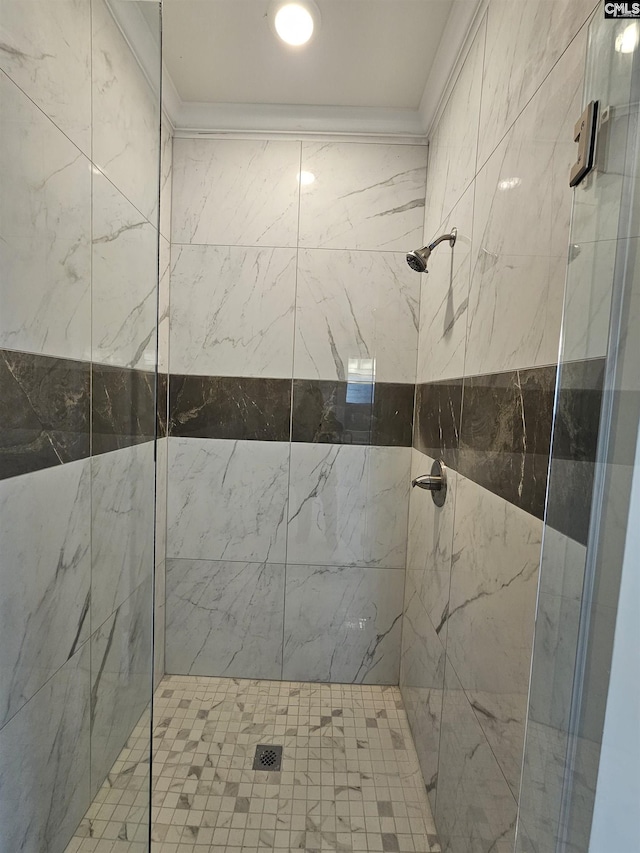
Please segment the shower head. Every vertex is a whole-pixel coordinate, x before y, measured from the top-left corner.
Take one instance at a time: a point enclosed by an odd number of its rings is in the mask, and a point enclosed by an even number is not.
[[[426,247],[409,252],[406,256],[407,264],[415,271],[420,273],[427,272],[427,262],[433,249],[444,240],[448,240],[451,247],[455,245],[457,234],[457,228],[452,228],[451,232],[440,236]]]
[[[414,250],[406,255],[406,260],[411,269],[417,272],[427,272],[427,261],[431,253],[431,249],[428,246],[423,248]]]

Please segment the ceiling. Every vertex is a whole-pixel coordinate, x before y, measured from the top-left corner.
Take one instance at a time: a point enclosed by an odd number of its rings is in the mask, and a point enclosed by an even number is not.
[[[182,103],[285,105],[316,107],[341,107],[418,109],[455,0],[316,0],[323,22],[308,46],[291,49],[275,36],[266,17],[269,0],[163,0],[163,45],[165,66]]]

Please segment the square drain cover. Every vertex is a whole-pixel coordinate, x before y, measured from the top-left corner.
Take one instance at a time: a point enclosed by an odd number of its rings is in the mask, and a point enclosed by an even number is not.
[[[282,753],[283,747],[275,745],[257,745],[253,766],[253,770],[276,771],[281,771]]]

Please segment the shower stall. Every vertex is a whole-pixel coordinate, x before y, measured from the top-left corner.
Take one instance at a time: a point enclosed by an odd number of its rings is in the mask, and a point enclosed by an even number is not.
[[[187,95],[189,58],[205,66],[238,29],[260,56],[277,37],[265,23],[271,4],[251,0],[0,0],[0,853],[258,853],[262,850],[421,853],[629,853],[636,851],[640,700],[627,675],[638,666],[637,442],[640,435],[638,213],[640,22],[608,19],[590,0],[484,0],[471,4],[406,0],[317,0],[315,45],[348,32],[353,13],[375,62],[412,21],[415,40],[441,27],[443,45],[457,45],[447,81],[433,64],[421,104],[438,79],[441,97],[420,133],[395,111],[327,107],[289,112],[282,103],[205,103]],[[594,168],[574,189],[569,186],[578,118],[591,102],[598,113]],[[286,54],[288,76],[305,73],[303,48]]]

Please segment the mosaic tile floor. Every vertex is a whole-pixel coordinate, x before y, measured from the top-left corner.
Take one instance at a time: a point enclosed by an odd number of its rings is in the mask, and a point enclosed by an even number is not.
[[[270,850],[396,853],[430,853],[440,849],[398,688],[168,676],[162,680],[155,697],[152,853],[265,853]],[[137,727],[66,853],[143,853],[146,849],[144,736],[145,726]],[[281,772],[252,770],[256,745],[266,743],[284,746]]]

